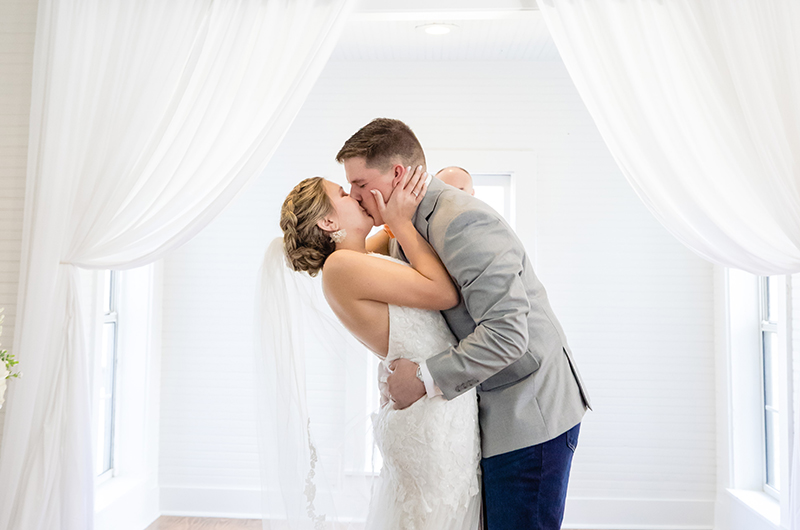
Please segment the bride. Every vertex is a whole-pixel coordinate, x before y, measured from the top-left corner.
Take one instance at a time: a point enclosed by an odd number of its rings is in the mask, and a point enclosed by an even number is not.
[[[439,311],[456,306],[460,296],[435,252],[416,230],[410,219],[427,190],[426,173],[408,169],[386,203],[378,191],[373,192],[383,218],[402,247],[411,265],[371,251],[386,251],[386,238],[378,236],[366,240],[374,222],[364,209],[338,185],[319,177],[309,178],[299,183],[287,197],[282,207],[280,224],[284,234],[284,250],[292,269],[315,275],[321,271],[323,292],[334,313],[354,336],[381,358],[385,370],[399,357],[419,362],[457,343]],[[480,523],[479,461],[480,455],[476,395],[474,389],[448,402],[443,397],[423,398],[405,410],[395,410],[391,402],[385,400],[373,420],[375,440],[381,452],[384,464],[370,504],[366,528],[370,530],[478,530]]]

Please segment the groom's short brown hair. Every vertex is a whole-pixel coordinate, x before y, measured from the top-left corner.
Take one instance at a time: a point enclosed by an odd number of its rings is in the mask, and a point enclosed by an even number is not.
[[[336,160],[341,163],[350,158],[363,157],[368,167],[386,168],[399,158],[403,165],[410,166],[425,165],[425,156],[421,145],[411,128],[400,120],[384,118],[376,118],[352,135],[344,144],[336,156]]]

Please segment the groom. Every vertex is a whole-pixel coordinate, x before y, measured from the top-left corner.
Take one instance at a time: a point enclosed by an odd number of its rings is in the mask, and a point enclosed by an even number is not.
[[[395,362],[387,384],[396,408],[405,408],[427,394],[452,399],[477,386],[481,435],[485,514],[488,530],[560,529],[572,457],[576,447],[580,422],[590,403],[563,332],[521,242],[501,216],[481,201],[434,178],[413,219],[415,227],[436,250],[462,295],[458,306],[442,312],[459,345],[438,353],[419,365],[403,358]],[[335,158],[344,165],[352,195],[372,217],[376,226],[384,223],[370,190],[378,189],[388,201],[394,186],[410,167],[425,166],[424,151],[411,129],[399,120],[379,118],[366,125],[347,140]],[[401,248],[391,245],[393,255],[404,259]]]

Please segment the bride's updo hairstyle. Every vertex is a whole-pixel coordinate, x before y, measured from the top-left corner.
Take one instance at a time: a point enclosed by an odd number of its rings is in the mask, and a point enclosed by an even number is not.
[[[284,248],[289,262],[295,271],[306,271],[313,277],[319,272],[328,256],[334,252],[335,244],[331,239],[330,234],[316,225],[318,221],[335,210],[325,189],[323,177],[313,177],[301,181],[289,194],[282,205],[280,222],[280,226],[284,234]]]

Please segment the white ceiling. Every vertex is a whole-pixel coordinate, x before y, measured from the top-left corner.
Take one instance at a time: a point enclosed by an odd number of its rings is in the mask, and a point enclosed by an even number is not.
[[[331,57],[332,61],[436,61],[557,60],[559,55],[534,0],[453,1],[445,0],[361,0],[346,27],[338,44]],[[459,27],[446,36],[429,35],[415,28],[420,25],[434,22],[454,24]]]

